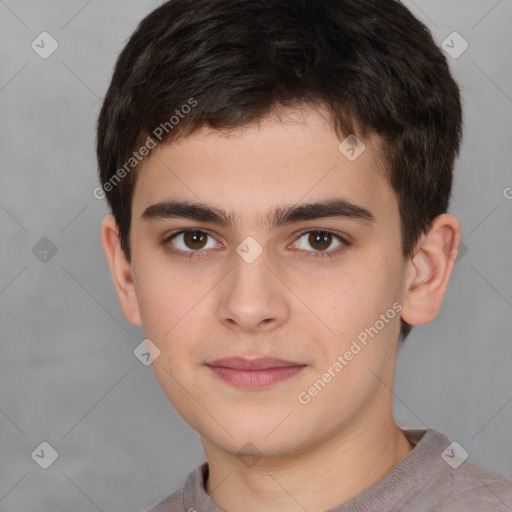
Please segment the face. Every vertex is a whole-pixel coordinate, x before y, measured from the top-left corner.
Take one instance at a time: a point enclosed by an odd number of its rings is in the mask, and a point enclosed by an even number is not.
[[[265,456],[297,453],[389,411],[401,309],[405,288],[406,262],[401,254],[400,223],[397,201],[380,168],[375,141],[364,140],[365,150],[354,160],[359,150],[339,149],[340,142],[321,111],[302,110],[227,134],[206,129],[156,149],[140,171],[134,194],[130,240],[132,251],[131,267],[138,309],[145,334],[161,352],[152,365],[161,387],[180,415],[209,442],[233,455],[250,442]],[[224,358],[244,358],[226,362]]]

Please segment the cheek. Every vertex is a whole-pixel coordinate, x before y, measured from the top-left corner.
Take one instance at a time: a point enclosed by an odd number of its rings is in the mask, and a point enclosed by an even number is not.
[[[148,336],[152,335],[156,338],[168,338],[186,322],[189,316],[193,315],[209,288],[207,282],[198,275],[183,271],[179,265],[172,266],[169,262],[161,261],[157,258],[153,258],[153,261],[145,260],[145,264],[139,268],[139,275],[143,277],[136,283],[136,291],[142,317],[144,330]]]
[[[381,315],[391,308],[397,297],[396,288],[396,281],[387,259],[370,254],[368,258],[358,258],[350,268],[346,268],[343,272],[336,272],[322,290],[313,293],[309,292],[308,305],[336,336],[339,345],[336,349],[341,349],[359,335],[379,321]],[[388,326],[393,324],[392,318],[386,318],[385,327],[381,331],[388,330]],[[377,327],[382,327],[380,321]]]
[[[211,298],[208,292],[212,287],[211,283],[199,277],[176,271],[154,265],[146,265],[143,282],[137,291],[141,312],[144,334],[160,349],[160,355],[153,365],[157,377],[169,398],[179,392],[179,382],[188,382],[190,365],[202,361],[203,355],[201,343],[205,338],[205,327],[208,323],[207,312]]]

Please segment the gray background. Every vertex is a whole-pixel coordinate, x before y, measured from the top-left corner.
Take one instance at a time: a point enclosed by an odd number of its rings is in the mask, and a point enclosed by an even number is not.
[[[161,2],[108,0],[0,0],[0,241],[0,350],[0,510],[7,511],[140,512],[182,485],[187,473],[205,459],[198,437],[169,406],[149,367],[143,366],[132,354],[144,333],[126,322],[119,308],[100,243],[100,221],[107,212],[105,204],[91,195],[97,184],[94,152],[95,122],[118,53],[140,19]],[[457,262],[441,313],[431,325],[416,327],[399,353],[395,395],[396,419],[402,426],[439,429],[468,450],[470,461],[512,477],[512,271],[512,202],[503,192],[512,185],[511,161],[512,77],[511,0],[418,0],[404,3],[430,27],[439,45],[453,31],[459,32],[470,45],[466,52],[449,62],[463,90],[466,122],[465,141],[457,167],[451,212],[460,219],[466,251]],[[59,48],[45,61],[31,49],[31,42],[44,30],[59,42]],[[44,440],[57,450],[59,457],[46,471],[36,464],[30,454]],[[41,262],[31,249],[46,236],[58,250]]]

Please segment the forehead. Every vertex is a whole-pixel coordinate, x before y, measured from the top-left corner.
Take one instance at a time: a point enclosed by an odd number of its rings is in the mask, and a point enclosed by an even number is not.
[[[133,202],[133,217],[140,217],[150,204],[173,200],[185,200],[211,205],[223,211],[237,222],[247,220],[263,225],[270,214],[283,205],[315,202],[340,198],[369,210],[377,218],[396,214],[397,206],[395,196],[385,176],[377,137],[360,140],[352,135],[346,140],[340,140],[322,111],[311,109],[285,112],[249,126],[234,130],[222,131],[204,128],[186,137],[182,137],[167,145],[158,146],[139,169]]]

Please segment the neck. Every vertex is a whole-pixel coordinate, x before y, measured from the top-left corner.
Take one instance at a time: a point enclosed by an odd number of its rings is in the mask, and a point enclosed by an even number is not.
[[[334,435],[320,446],[312,447],[300,453],[284,457],[263,457],[250,467],[242,463],[239,457],[225,452],[202,438],[208,460],[209,474],[205,487],[206,491],[220,508],[226,512],[241,510],[248,512],[258,512],[262,509],[296,512],[298,507],[312,512],[328,510],[354,497],[378,481],[412,450],[411,445],[390,414],[387,422],[383,424],[382,418],[369,418]]]

